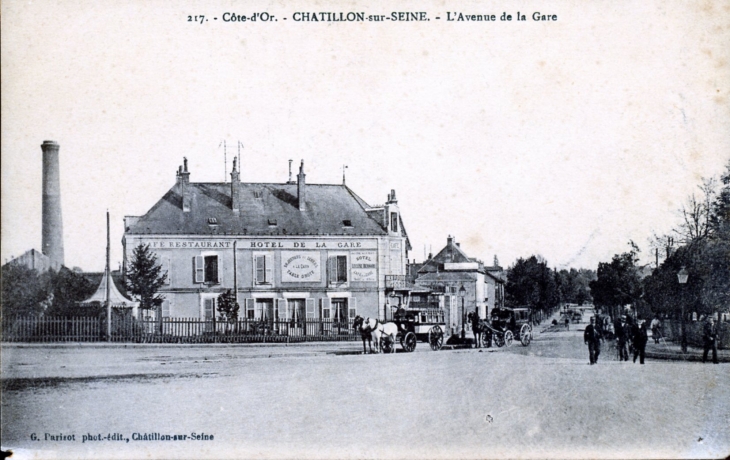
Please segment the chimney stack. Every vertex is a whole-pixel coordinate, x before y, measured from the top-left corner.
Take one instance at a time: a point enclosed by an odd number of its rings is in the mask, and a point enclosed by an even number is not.
[[[187,159],[185,156],[183,166],[179,168],[177,175],[178,179],[179,190],[182,197],[183,212],[190,212],[191,204],[191,194],[190,190],[189,181],[190,174],[188,170]]]
[[[297,185],[298,199],[298,209],[301,211],[306,211],[306,190],[305,175],[303,169],[303,159],[300,165],[299,173],[297,177],[298,181]]]
[[[231,175],[231,187],[232,207],[232,211],[237,215],[240,211],[240,178],[239,173],[237,170],[237,160],[234,156],[233,163],[233,169]]]
[[[41,146],[43,154],[42,217],[42,253],[50,258],[52,266],[57,269],[64,265],[64,250],[62,216],[61,203],[60,182],[59,151],[59,144],[54,141],[45,140]]]

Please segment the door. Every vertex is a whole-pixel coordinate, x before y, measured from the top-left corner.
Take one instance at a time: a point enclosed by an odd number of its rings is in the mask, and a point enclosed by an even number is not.
[[[334,325],[338,334],[342,331],[347,331],[348,327],[348,320],[349,316],[348,305],[348,299],[344,298],[334,298],[331,302],[331,311],[333,315]]]

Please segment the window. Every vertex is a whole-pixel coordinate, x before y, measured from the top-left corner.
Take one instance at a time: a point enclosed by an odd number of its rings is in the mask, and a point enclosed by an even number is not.
[[[245,299],[246,310],[245,317],[252,320],[255,319],[255,311],[254,307],[255,307],[254,299],[250,298],[249,299]]]
[[[162,317],[165,318],[169,318],[170,316],[170,301],[168,300],[164,300],[162,304]]]
[[[343,255],[338,255],[329,257],[328,262],[328,277],[329,283],[333,284],[338,283],[345,283],[348,281],[347,270],[347,256]]]
[[[208,255],[206,256],[196,256],[194,259],[195,283],[215,284],[219,284],[219,270],[218,255]]]
[[[259,285],[272,283],[273,258],[271,254],[254,254],[254,268],[255,272],[254,276],[255,284]]]
[[[170,285],[171,283],[171,259],[166,257],[162,257],[160,258],[161,268],[161,274],[166,274],[167,276],[165,280],[164,285]]]
[[[204,320],[212,320],[214,316],[215,312],[216,304],[216,297],[204,298]]]
[[[352,227],[352,221],[349,219],[345,219],[347,220],[343,220],[343,226],[346,227]]]
[[[391,224],[391,231],[394,232],[398,232],[398,214],[394,212],[391,212],[390,216]]]

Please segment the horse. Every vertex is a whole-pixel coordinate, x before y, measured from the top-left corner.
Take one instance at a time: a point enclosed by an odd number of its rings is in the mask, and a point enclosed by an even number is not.
[[[472,331],[473,331],[476,348],[480,348],[482,333],[484,332],[484,328],[482,326],[481,320],[476,312],[469,312],[467,316],[468,321],[472,324]]]
[[[360,332],[363,343],[363,354],[367,354],[366,341],[369,343],[370,353],[373,353],[372,342],[372,331],[369,324],[366,326],[364,325],[365,319],[358,315],[354,319],[353,324],[353,328],[357,328]]]
[[[398,327],[394,322],[382,323],[374,318],[366,318],[363,322],[363,327],[360,329],[369,329],[371,332],[372,341],[375,345],[376,353],[382,352],[383,340],[386,336],[392,344],[392,352],[395,352],[395,343],[398,332]]]

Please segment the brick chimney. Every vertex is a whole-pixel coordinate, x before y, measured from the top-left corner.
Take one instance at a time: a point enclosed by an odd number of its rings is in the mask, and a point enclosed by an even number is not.
[[[60,185],[59,144],[54,141],[45,140],[41,146],[43,154],[42,161],[43,168],[42,173],[43,180],[42,185],[42,253],[50,258],[52,267],[57,269],[64,265],[64,249]]]
[[[182,202],[183,212],[190,212],[191,206],[191,195],[190,184],[189,180],[190,174],[188,170],[187,159],[185,156],[183,166],[179,167],[177,175],[177,180],[180,194],[182,197]]]
[[[231,187],[232,209],[233,213],[238,214],[240,211],[241,206],[240,189],[241,188],[240,181],[240,177],[239,173],[237,169],[237,160],[234,156],[233,163],[233,169],[231,173]]]
[[[297,195],[298,209],[301,211],[306,211],[306,190],[305,175],[303,169],[303,161],[302,159],[300,166],[299,172],[297,178]]]

